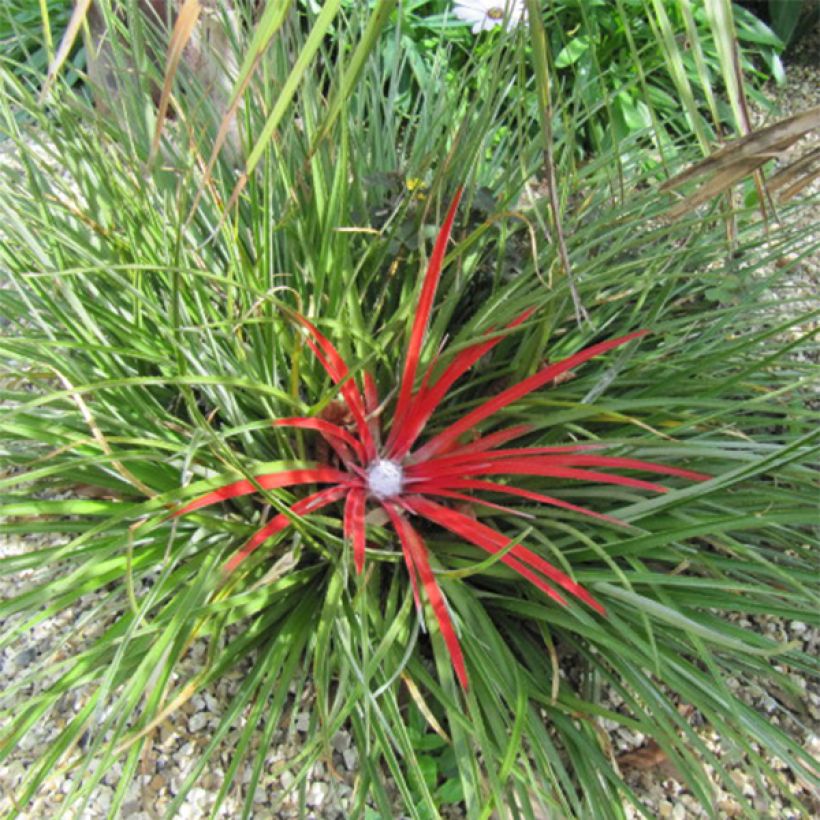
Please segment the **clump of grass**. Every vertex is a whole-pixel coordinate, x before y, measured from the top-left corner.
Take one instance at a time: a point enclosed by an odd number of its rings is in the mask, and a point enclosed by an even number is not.
[[[270,473],[224,485],[185,505],[174,515],[183,515],[257,491],[311,484],[332,485],[307,496],[267,522],[225,565],[225,572],[233,572],[264,543],[288,528],[296,516],[311,514],[344,499],[344,537],[352,547],[356,571],[362,574],[366,558],[366,502],[379,504],[399,538],[419,614],[422,588],[434,614],[461,685],[467,689],[468,677],[460,644],[446,602],[432,572],[424,541],[410,520],[411,516],[438,525],[494,556],[490,564],[500,560],[559,604],[568,603],[556,586],[605,615],[605,609],[570,577],[532,551],[451,505],[443,506],[430,497],[481,506],[507,514],[529,517],[525,512],[462,491],[469,490],[511,495],[624,527],[624,522],[555,497],[481,477],[518,475],[577,480],[666,493],[663,485],[606,470],[627,469],[703,481],[710,476],[657,463],[600,454],[603,442],[566,444],[557,446],[502,448],[533,431],[527,424],[508,427],[478,435],[478,426],[511,404],[564,375],[587,361],[644,335],[646,330],[601,342],[542,369],[472,409],[418,448],[413,446],[454,384],[499,343],[501,335],[474,342],[461,351],[436,375],[437,355],[414,388],[419,360],[455,215],[462,193],[459,188],[440,231],[421,288],[400,381],[392,425],[388,436],[378,420],[384,409],[375,380],[367,370],[363,375],[363,392],[333,344],[306,318],[296,313],[293,318],[309,332],[308,345],[343,395],[342,418],[347,418],[349,429],[324,417],[275,418],[273,426],[317,431],[334,451],[336,464]],[[527,308],[506,326],[510,331],[530,317],[535,309]]]
[[[798,777],[815,780],[810,758],[797,742],[737,698],[726,680],[752,675],[794,695],[789,669],[811,674],[814,662],[798,649],[738,628],[727,615],[764,612],[807,621],[816,610],[815,491],[818,433],[806,400],[811,372],[789,355],[807,339],[782,340],[793,325],[765,295],[769,266],[808,241],[773,227],[766,238],[751,214],[739,214],[735,244],[729,248],[720,212],[694,213],[671,225],[660,219],[666,204],[648,181],[607,153],[583,168],[560,165],[558,212],[532,192],[532,178],[543,178],[544,139],[524,127],[512,89],[519,80],[516,50],[504,40],[493,55],[493,82],[474,98],[460,99],[435,78],[408,120],[393,116],[390,78],[399,76],[402,50],[386,48],[358,12],[337,25],[334,52],[364,55],[355,72],[337,74],[331,60],[307,62],[295,77],[299,91],[263,138],[298,49],[314,41],[296,18],[287,18],[260,57],[241,116],[254,171],[228,211],[237,176],[234,162],[218,158],[207,180],[208,137],[197,126],[195,96],[164,134],[160,163],[146,170],[153,123],[101,124],[80,99],[61,88],[46,114],[14,76],[3,75],[2,126],[21,158],[2,178],[3,336],[2,505],[6,531],[30,536],[57,531],[70,535],[68,543],[33,548],[0,560],[3,575],[34,571],[28,586],[0,604],[3,649],[23,640],[32,628],[93,599],[100,631],[90,635],[85,621],[64,629],[67,656],[43,655],[2,694],[0,757],[9,758],[25,734],[54,716],[65,696],[77,696],[77,711],[33,765],[13,796],[21,810],[55,774],[71,778],[65,804],[81,808],[114,762],[121,768],[111,812],[122,805],[159,725],[187,700],[253,659],[168,810],[170,816],[220,752],[231,756],[216,805],[237,797],[249,815],[272,739],[291,702],[289,687],[313,690],[312,730],[291,767],[297,789],[342,726],[362,751],[352,815],[369,805],[390,817],[397,799],[413,817],[437,816],[446,797],[474,817],[515,805],[525,817],[541,805],[562,816],[621,816],[623,803],[641,804],[614,764],[599,724],[608,719],[653,738],[704,806],[712,805],[706,765],[741,804],[746,799],[695,729],[694,714],[749,759],[749,770],[783,782],[759,749],[772,750]],[[400,379],[408,340],[419,356],[415,373],[438,373],[491,339],[495,346],[452,389],[428,423],[431,441],[485,402],[598,339],[616,338],[646,326],[652,334],[565,374],[572,377],[497,408],[499,426],[527,428],[530,447],[605,443],[612,458],[670,464],[680,456],[708,481],[677,481],[655,498],[627,482],[580,486],[565,475],[522,477],[521,490],[551,494],[561,505],[515,503],[515,509],[475,508],[473,529],[491,527],[550,563],[606,608],[606,618],[570,597],[559,606],[499,561],[477,561],[474,548],[436,528],[418,527],[430,553],[430,574],[446,595],[470,681],[461,688],[445,641],[431,619],[426,638],[397,538],[382,520],[369,520],[366,571],[355,572],[358,525],[344,528],[344,512],[293,516],[300,496],[256,477],[315,468],[325,460],[314,432],[271,422],[297,417],[333,420],[339,397],[369,372],[388,413],[420,390],[419,378]],[[464,180],[467,193],[448,248],[439,242],[440,291],[423,344],[417,328],[420,272],[442,219],[441,196]],[[739,254],[749,261],[746,290],[729,306],[706,298],[714,276],[735,266]],[[223,485],[228,474],[258,490],[179,518],[168,514]],[[221,568],[256,531],[281,514],[290,522],[228,576]],[[451,753],[438,782],[425,775],[424,738],[434,732]],[[577,324],[570,284],[554,237],[559,218],[575,283],[590,322]],[[196,671],[180,679],[191,646],[204,640],[208,651]],[[595,700],[604,682],[624,701],[617,713]],[[627,523],[629,529],[591,522],[579,506]],[[341,374],[322,338],[330,339],[350,372]],[[559,660],[571,651],[575,658],[571,677]],[[498,332],[526,314],[514,333]]]
[[[72,4],[67,0],[38,0],[32,3],[25,0],[7,0],[0,9],[0,47],[5,64],[9,71],[13,71],[20,79],[34,87],[44,74],[49,62],[54,56],[56,48],[55,40],[66,26],[70,16]],[[69,82],[77,82],[76,70],[82,63],[85,55],[77,53],[72,56]]]

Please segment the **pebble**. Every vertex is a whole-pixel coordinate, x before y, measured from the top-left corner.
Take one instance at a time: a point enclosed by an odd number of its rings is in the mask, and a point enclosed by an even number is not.
[[[311,785],[307,791],[306,798],[307,805],[315,808],[320,806],[323,804],[328,791],[328,785],[318,781],[311,784]]]
[[[188,730],[191,734],[195,734],[199,732],[207,726],[209,721],[209,714],[206,712],[199,712],[193,715],[192,715],[188,722]]]
[[[221,785],[221,780],[224,775],[224,773],[220,771],[214,771],[212,770],[203,775],[200,782],[201,782],[203,788],[209,791],[217,791]]]
[[[350,748],[351,740],[349,733],[341,731],[340,730],[332,739],[331,743],[332,747],[337,753],[342,754],[349,748]]]
[[[114,791],[108,786],[102,784],[97,787],[95,794],[95,798],[94,803],[101,808],[104,813],[107,813],[107,811],[111,805],[113,798]]]
[[[266,789],[262,786],[257,786],[254,794],[253,803],[266,803],[268,800],[268,795]]]
[[[210,801],[210,794],[202,787],[193,787],[188,794],[188,802],[198,807],[205,807]]]
[[[160,726],[159,733],[161,742],[165,743],[170,741],[177,736],[177,732],[176,728],[169,720],[165,720]]]
[[[775,699],[768,695],[763,695],[760,701],[760,705],[767,714],[771,714],[773,712],[778,708],[778,704]]]
[[[23,669],[28,666],[36,660],[38,654],[35,648],[29,648],[18,653],[13,661],[18,669]]]
[[[732,799],[725,799],[718,802],[717,806],[723,816],[730,818],[739,816],[742,812],[742,808]]]
[[[192,758],[194,753],[196,749],[196,744],[190,741],[183,744],[178,750],[177,754],[180,760],[187,760]]]
[[[342,755],[345,767],[350,771],[354,771],[356,769],[358,760],[358,754],[354,748],[349,748],[342,753]]]

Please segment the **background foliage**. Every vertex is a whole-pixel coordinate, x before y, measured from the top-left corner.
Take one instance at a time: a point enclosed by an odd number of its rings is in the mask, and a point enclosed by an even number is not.
[[[33,628],[86,601],[90,610],[0,696],[0,759],[74,696],[78,708],[18,786],[14,799],[24,807],[56,772],[68,779],[66,805],[83,806],[112,764],[120,767],[112,813],[127,799],[143,754],[161,721],[234,668],[245,674],[167,811],[172,817],[202,773],[229,752],[218,800],[249,816],[274,733],[287,722],[295,693],[310,691],[314,703],[307,743],[287,765],[299,789],[339,728],[348,726],[362,754],[352,812],[434,817],[450,802],[479,818],[504,805],[530,817],[540,805],[562,816],[620,817],[641,802],[618,771],[601,722],[627,727],[655,740],[703,806],[712,805],[712,775],[742,806],[746,798],[698,732],[699,722],[714,728],[771,788],[789,791],[763,751],[776,753],[805,782],[817,782],[812,760],[796,740],[737,698],[727,682],[733,675],[755,678],[783,693],[784,714],[799,695],[788,671],[816,675],[816,659],[737,625],[738,614],[812,620],[817,611],[816,464],[819,436],[809,402],[812,370],[794,351],[814,345],[769,290],[817,241],[783,223],[766,227],[755,211],[726,212],[725,200],[670,223],[657,183],[664,169],[644,159],[662,132],[670,171],[704,151],[655,96],[600,71],[602,40],[550,75],[547,68],[581,35],[556,34],[549,15],[582,11],[556,2],[544,20],[551,37],[568,37],[539,53],[539,28],[490,34],[467,50],[465,29],[434,36],[427,9],[405,5],[406,31],[389,11],[336,2],[298,11],[274,4],[238,45],[238,88],[246,78],[238,145],[221,151],[206,174],[221,115],[184,65],[174,78],[175,116],[157,130],[155,109],[134,95],[113,100],[114,114],[103,116],[63,79],[43,107],[17,69],[2,72],[2,132],[20,160],[3,170],[0,196],[3,336],[0,508],[7,534],[67,533],[71,540],[0,558],[0,574],[34,573],[24,588],[0,604],[1,648],[18,646]],[[651,499],[631,490],[556,482],[549,491],[630,521],[633,531],[598,527],[561,512],[526,507],[530,520],[494,512],[486,519],[561,565],[607,605],[608,618],[553,605],[496,564],[475,571],[475,555],[439,532],[425,533],[460,630],[473,687],[463,695],[430,618],[423,633],[395,545],[377,521],[369,530],[371,573],[355,578],[337,514],[308,517],[227,580],[218,567],[269,514],[297,498],[281,490],[174,521],[167,512],[212,485],[317,457],[311,437],[270,427],[273,417],[320,413],[337,395],[282,307],[309,315],[352,361],[373,370],[385,394],[396,380],[420,274],[445,203],[459,183],[467,187],[425,353],[428,360],[448,338],[456,347],[532,304],[538,313],[463,382],[440,418],[443,425],[497,388],[591,342],[644,327],[653,331],[640,345],[579,369],[573,378],[504,411],[507,423],[530,422],[535,443],[605,439],[618,454],[684,463],[715,478]],[[575,76],[587,61],[606,108],[623,94],[646,103],[650,119],[595,138],[602,107]],[[629,55],[653,79],[666,42],[647,36]],[[732,300],[715,297],[714,285],[730,275],[743,281]],[[177,678],[194,644],[207,646],[201,666]],[[587,24],[614,38],[603,11],[587,5]],[[541,89],[552,107],[533,128],[532,99]],[[142,57],[138,80],[164,73]],[[577,322],[571,280],[590,319]],[[621,707],[602,699],[602,690],[617,692]]]

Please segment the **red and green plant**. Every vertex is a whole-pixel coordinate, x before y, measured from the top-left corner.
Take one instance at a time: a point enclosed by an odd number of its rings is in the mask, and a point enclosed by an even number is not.
[[[181,63],[172,88],[177,117],[164,128],[160,163],[145,165],[156,120],[140,96],[126,95],[105,118],[58,76],[46,106],[8,60],[0,66],[0,211],[0,583],[0,815],[41,816],[57,792],[63,814],[130,814],[143,805],[146,772],[174,772],[159,804],[166,816],[340,811],[349,817],[536,816],[620,818],[657,809],[617,756],[624,742],[652,743],[707,814],[723,791],[747,814],[756,810],[736,779],[738,767],[787,813],[807,813],[817,778],[803,702],[817,672],[809,626],[817,610],[817,426],[812,398],[815,318],[782,290],[818,246],[798,197],[769,225],[740,209],[727,236],[724,214],[708,207],[671,222],[657,183],[702,152],[662,134],[684,134],[662,116],[653,131],[602,140],[596,157],[582,157],[589,129],[624,112],[593,71],[584,83],[548,82],[560,49],[594,31],[551,27],[462,47],[451,35],[422,54],[408,45],[410,6],[382,3],[267,4],[261,20],[236,32],[238,61],[248,82],[239,110],[240,152],[225,151],[204,175],[222,113]],[[473,195],[436,267],[417,266],[420,247],[435,240],[437,202],[469,171]],[[637,472],[631,466],[582,462],[606,456],[645,459],[720,475],[709,482]],[[133,15],[114,43],[124,61],[161,78],[136,47],[151,36]],[[179,518],[185,504],[241,478],[248,493]],[[543,184],[551,155],[566,253],[562,260]],[[590,604],[526,560],[525,548],[595,596]],[[535,86],[552,91],[551,130],[533,120]],[[715,279],[743,274],[745,284],[729,301],[710,298]],[[592,323],[573,326],[569,269]],[[319,767],[331,775],[323,805],[307,805]],[[246,557],[242,547],[269,519],[278,531]],[[209,722],[195,732],[188,706],[206,702]],[[469,688],[464,691],[449,657],[461,651]],[[356,765],[338,757],[337,738],[348,736]],[[226,206],[244,169],[248,182],[232,208]],[[624,485],[629,475],[659,482],[664,488]],[[612,344],[592,363],[584,346]],[[663,144],[663,165],[640,146]],[[592,46],[562,73],[581,71]],[[339,497],[320,510],[316,490]],[[639,38],[633,62],[648,68]],[[400,535],[411,555],[407,579]],[[428,515],[436,504],[450,527]]]
[[[311,484],[330,484],[302,499],[267,522],[226,562],[225,571],[231,572],[263,543],[292,524],[294,517],[309,514],[344,499],[343,532],[352,545],[356,571],[363,572],[366,547],[366,507],[368,500],[382,507],[400,540],[418,611],[422,609],[419,590],[422,586],[435,615],[462,687],[469,685],[465,662],[445,598],[435,578],[423,539],[408,516],[424,518],[492,554],[559,604],[568,603],[556,587],[573,595],[603,615],[606,610],[582,586],[536,553],[462,511],[432,500],[429,496],[521,514],[514,509],[463,491],[470,490],[503,494],[551,505],[618,525],[627,526],[612,517],[549,495],[489,480],[486,476],[523,475],[606,483],[663,493],[667,487],[642,479],[600,470],[608,468],[641,471],[698,480],[710,478],[702,473],[629,458],[600,455],[598,442],[542,447],[503,447],[531,431],[529,425],[516,425],[476,435],[478,425],[518,399],[546,385],[590,359],[645,335],[643,330],[594,344],[560,361],[551,363],[475,407],[414,450],[417,440],[454,383],[504,338],[504,333],[493,332],[459,352],[436,378],[438,356],[434,357],[414,390],[423,344],[461,192],[459,188],[436,239],[421,290],[406,354],[390,431],[384,440],[379,422],[380,397],[373,376],[364,371],[362,392],[335,346],[306,317],[294,312],[292,317],[308,331],[307,344],[340,391],[354,431],[326,419],[309,417],[280,418],[273,425],[317,431],[336,454],[338,464],[268,473],[229,484],[203,495],[175,512],[179,516],[222,501],[264,490]],[[526,321],[535,310],[530,307],[506,326],[509,332]],[[473,434],[473,439],[463,443],[462,436]]]

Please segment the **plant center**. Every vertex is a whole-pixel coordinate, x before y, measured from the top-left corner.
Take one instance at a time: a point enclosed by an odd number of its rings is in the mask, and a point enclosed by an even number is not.
[[[403,469],[398,463],[388,460],[380,459],[371,463],[367,471],[367,482],[370,493],[380,499],[392,497],[400,494],[403,486]]]
[[[504,15],[504,9],[500,7],[492,7],[488,9],[487,14],[488,18],[495,20],[503,19]]]

